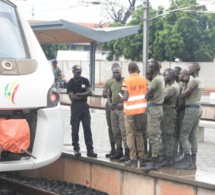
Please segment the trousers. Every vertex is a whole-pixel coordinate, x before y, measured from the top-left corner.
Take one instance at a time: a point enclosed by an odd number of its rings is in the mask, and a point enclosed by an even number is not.
[[[141,115],[143,116],[142,123],[142,129],[143,137],[144,145],[148,145],[147,138],[148,138],[147,123],[147,112],[146,112]]]
[[[176,115],[176,111],[174,108],[170,107],[163,107],[163,118],[161,124],[161,129],[162,147],[162,154],[168,158],[172,158],[173,157],[174,145],[174,137],[175,127]]]
[[[181,151],[182,149],[180,139],[180,133],[182,125],[182,123],[184,116],[185,110],[180,110],[182,111],[178,111],[176,117],[175,133],[174,136],[174,151],[176,155],[179,151],[180,154],[182,151]]]
[[[157,157],[159,153],[160,147],[160,142],[161,126],[161,121],[163,117],[163,110],[162,106],[152,106],[148,107],[147,108],[147,123],[149,135],[149,142],[151,147],[152,157]]]
[[[185,114],[182,122],[182,126],[180,134],[180,139],[184,153],[187,154],[196,154],[198,150],[198,128],[199,122],[202,112],[201,106],[200,108],[186,108],[185,110]]]
[[[124,120],[124,113],[122,108],[122,110],[114,109],[115,110],[111,110],[111,122],[112,130],[114,135],[114,139],[117,146],[118,147],[122,147],[122,143],[123,141],[123,145],[126,149],[127,145],[126,136]]]
[[[140,159],[144,159],[145,157],[144,148],[144,144],[142,130],[142,126],[143,114],[138,114],[134,115],[125,115],[125,127],[126,131],[127,143],[129,150],[130,161],[131,160],[137,160],[137,153],[138,151],[138,156]]]
[[[92,150],[93,148],[93,143],[91,129],[91,118],[89,110],[89,105],[85,102],[72,102],[71,107],[71,117],[70,121],[72,128],[72,143],[74,150],[80,150],[79,141],[79,130],[80,122],[82,122],[84,133],[85,144],[87,148],[87,150]]]

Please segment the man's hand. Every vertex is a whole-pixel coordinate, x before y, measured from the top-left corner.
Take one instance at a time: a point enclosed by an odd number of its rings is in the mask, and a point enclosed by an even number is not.
[[[116,107],[117,107],[118,110],[122,110],[123,108],[123,103],[118,103]]]
[[[113,110],[115,109],[116,105],[113,103],[110,104],[110,109]]]

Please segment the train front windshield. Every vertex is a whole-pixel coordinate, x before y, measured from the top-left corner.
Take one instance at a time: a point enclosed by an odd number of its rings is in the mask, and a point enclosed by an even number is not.
[[[4,2],[0,0],[0,50],[0,59],[23,59],[27,58],[27,54],[26,53],[25,48],[21,34],[20,28],[15,10],[15,8],[5,2]]]

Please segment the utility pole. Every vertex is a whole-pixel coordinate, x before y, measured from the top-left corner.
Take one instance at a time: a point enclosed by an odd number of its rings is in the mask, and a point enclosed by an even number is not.
[[[34,20],[34,5],[32,5],[32,20]]]
[[[149,43],[148,40],[149,24],[149,0],[143,0],[143,10],[144,8],[143,13],[143,76],[146,76],[146,73],[148,61],[148,47]]]

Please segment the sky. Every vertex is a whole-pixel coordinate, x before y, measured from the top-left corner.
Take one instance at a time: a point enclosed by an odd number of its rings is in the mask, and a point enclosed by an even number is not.
[[[77,22],[98,23],[102,23],[104,20],[103,9],[108,0],[96,0],[104,3],[100,5],[94,5],[87,3],[82,2],[96,1],[94,0],[13,0],[21,11],[24,16],[28,20],[56,20],[63,19],[72,22]],[[150,4],[155,8],[159,6],[163,6],[168,8],[169,4],[169,0],[149,0]],[[202,4],[211,3],[207,6],[209,10],[215,10],[215,3],[211,5],[212,0],[199,0],[199,3]],[[116,6],[120,5],[123,7],[128,7],[128,0],[115,0]],[[137,0],[137,5],[141,4],[144,0]]]

